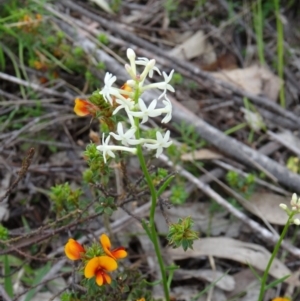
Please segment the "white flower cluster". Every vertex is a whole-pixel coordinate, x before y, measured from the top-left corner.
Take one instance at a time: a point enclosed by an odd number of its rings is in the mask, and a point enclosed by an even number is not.
[[[279,205],[289,216],[292,212],[296,213],[300,213],[300,197],[299,199],[296,193],[294,193],[290,202],[291,207],[291,211],[286,204],[281,204]],[[300,219],[298,218],[294,218],[292,222],[297,225],[300,225]]]
[[[96,146],[98,150],[103,152],[103,158],[106,163],[106,156],[115,157],[114,151],[118,150],[136,153],[137,149],[133,146],[139,144],[148,149],[152,150],[156,150],[156,158],[163,152],[163,148],[167,148],[171,145],[170,136],[170,130],[163,135],[159,132],[156,133],[156,139],[136,138],[137,127],[135,121],[141,118],[141,124],[147,122],[149,118],[159,116],[165,113],[162,123],[168,123],[172,117],[172,105],[166,94],[168,91],[175,92],[174,88],[169,83],[173,75],[174,71],[173,69],[168,76],[165,72],[161,72],[165,81],[143,85],[148,75],[152,79],[154,71],[161,75],[160,71],[155,65],[155,59],[149,60],[146,58],[136,58],[135,52],[129,48],[127,54],[130,64],[126,64],[125,68],[131,78],[126,84],[130,89],[119,89],[112,86],[118,78],[107,72],[104,79],[105,86],[100,92],[106,102],[110,103],[111,105],[118,104],[117,108],[113,111],[113,116],[121,110],[126,112],[131,127],[125,132],[120,121],[117,126],[117,133],[112,132],[105,138],[103,133],[102,145]],[[155,99],[147,106],[141,96],[143,92],[150,89],[158,89],[163,91],[159,97]],[[110,145],[109,143],[111,135],[116,140],[121,142],[122,146]],[[141,74],[137,73],[137,64],[145,67]],[[163,108],[156,108],[158,101],[161,101],[164,106]]]

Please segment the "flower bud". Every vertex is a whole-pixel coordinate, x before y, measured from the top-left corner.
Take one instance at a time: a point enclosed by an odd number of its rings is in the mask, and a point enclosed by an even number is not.
[[[287,206],[286,204],[281,203],[279,206],[280,208],[286,211],[288,207]]]
[[[65,246],[65,253],[67,257],[71,260],[77,260],[81,259],[83,253],[85,253],[84,247],[74,239],[70,238]]]
[[[151,70],[152,70],[155,65],[156,61],[153,59],[149,60],[149,61],[145,67],[145,68],[141,75],[140,76],[140,81],[143,82],[144,82],[145,79],[150,71]]]
[[[127,56],[130,62],[130,68],[126,67],[126,64],[125,67],[130,76],[134,79],[136,78],[136,65],[135,61],[136,55],[134,51],[130,48],[128,48],[127,51]]]
[[[135,51],[134,53],[133,49],[129,48],[127,50],[127,56],[129,60],[129,61],[134,60],[135,60],[136,56]]]
[[[293,223],[296,225],[300,225],[300,219],[297,218],[293,220]]]
[[[291,206],[296,206],[297,204],[297,200],[298,200],[296,192],[295,194],[294,192],[292,196],[291,203],[290,202]]]

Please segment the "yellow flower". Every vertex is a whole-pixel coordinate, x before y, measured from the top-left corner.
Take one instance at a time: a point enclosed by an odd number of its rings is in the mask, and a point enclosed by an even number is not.
[[[144,297],[141,298],[136,300],[137,301],[146,301]]]
[[[291,299],[287,297],[277,297],[273,299],[271,300],[273,301],[291,301]]]
[[[105,256],[98,256],[100,257],[95,257],[88,261],[84,271],[84,276],[89,279],[90,278],[95,277],[95,278],[97,285],[101,286],[105,284],[110,284],[111,282],[111,278],[109,274],[107,272],[113,271],[113,270],[117,269],[117,262],[113,259],[111,257]]]
[[[127,252],[126,252],[124,247],[119,247],[112,250],[110,250],[111,248],[111,244],[110,240],[107,235],[103,234],[100,237],[100,242],[106,255],[107,255],[114,259],[121,259],[126,257],[127,256]]]
[[[84,247],[74,239],[70,238],[65,246],[65,248],[64,250],[67,257],[71,260],[79,260],[85,252]]]

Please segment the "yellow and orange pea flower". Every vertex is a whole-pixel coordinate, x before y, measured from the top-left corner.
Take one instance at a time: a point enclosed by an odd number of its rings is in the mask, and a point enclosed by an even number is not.
[[[64,250],[67,257],[71,260],[77,260],[81,259],[85,252],[85,250],[83,246],[75,240],[71,238],[70,238],[65,246]]]
[[[111,278],[109,274],[106,272],[110,272],[113,271],[117,269],[117,262],[112,258],[108,256],[97,256],[99,257],[95,257],[88,261],[87,265],[85,267],[84,272],[84,276],[89,279],[93,277],[95,277],[95,282],[96,280],[97,285],[101,286],[105,284],[110,284],[111,282]]]
[[[90,115],[95,116],[97,110],[99,110],[96,106],[87,100],[84,99],[76,98],[75,101],[74,111],[76,115],[81,116],[85,116]]]
[[[116,260],[117,259],[121,259],[126,257],[127,256],[127,252],[126,252],[124,247],[119,247],[112,250],[111,249],[111,244],[110,240],[106,234],[102,234],[100,237],[100,242],[102,246],[105,253],[110,257]]]
[[[95,116],[96,112],[100,110],[98,107],[89,101],[84,99],[78,98],[76,98],[75,101],[74,111],[76,115],[81,116],[85,116],[90,115]],[[130,92],[132,91],[132,88],[128,85],[126,83],[120,88],[125,91]],[[113,96],[113,102],[114,106],[118,106],[119,105],[115,103],[115,100]],[[129,96],[121,94],[126,98],[129,98],[127,97]]]
[[[132,92],[133,90],[127,83],[123,83],[125,84],[120,88],[123,90],[128,92]],[[121,94],[123,97],[128,98],[128,96],[126,95]]]
[[[273,301],[291,301],[291,299],[287,297],[277,297],[273,299],[271,300]]]

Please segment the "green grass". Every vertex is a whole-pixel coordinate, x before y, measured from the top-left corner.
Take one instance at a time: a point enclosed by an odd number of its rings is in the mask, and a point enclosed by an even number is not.
[[[274,0],[275,11],[276,17],[277,40],[277,69],[278,75],[282,82],[283,83],[284,74],[284,41],[283,26],[280,14],[280,1],[278,0]],[[280,89],[280,103],[283,108],[285,108],[286,104],[285,97],[285,88],[283,84]]]
[[[264,46],[264,39],[263,35],[264,21],[262,6],[262,0],[258,0],[256,1],[258,2],[253,5],[253,23],[256,36],[256,40],[258,53],[259,60],[261,65],[265,65]]]

